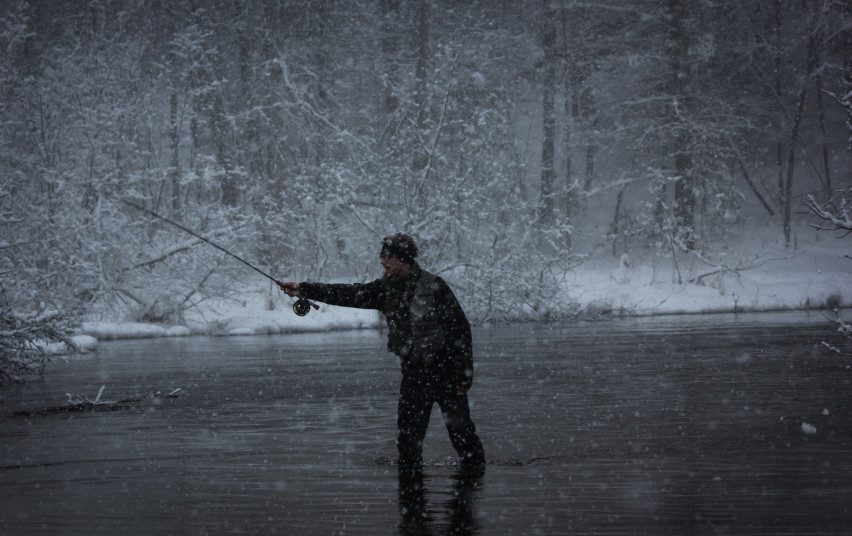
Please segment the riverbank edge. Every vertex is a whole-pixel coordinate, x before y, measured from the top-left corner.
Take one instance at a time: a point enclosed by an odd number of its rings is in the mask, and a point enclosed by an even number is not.
[[[266,328],[253,332],[241,330],[225,333],[213,330],[191,329],[186,326],[176,326],[136,323],[114,323],[115,329],[112,333],[98,329],[79,328],[74,342],[86,342],[79,345],[82,351],[92,351],[99,341],[133,340],[155,338],[201,336],[233,337],[251,336],[291,335],[376,330],[383,329],[377,314],[377,319],[374,325],[361,323],[350,326],[316,327],[290,327],[273,330]],[[822,311],[827,313],[834,310],[823,304],[800,307],[779,307],[775,306],[761,307],[718,308],[699,311],[679,311],[637,312],[627,313],[619,311],[587,313],[585,310],[577,314],[553,317],[545,320],[520,317],[509,321],[495,322],[487,321],[473,325],[477,327],[488,327],[534,323],[546,323],[592,321],[605,321],[611,319],[640,318],[672,316],[689,316],[807,311]],[[852,311],[852,305],[844,305],[838,309],[843,317],[843,311]],[[139,326],[144,328],[144,335],[138,331]],[[85,322],[83,326],[91,323]]]
[[[517,314],[493,320],[486,314],[473,319],[475,324],[488,326],[540,322],[558,322],[675,315],[692,315],[794,311],[823,311],[852,306],[851,250],[836,242],[823,242],[800,245],[797,255],[791,255],[779,246],[777,251],[764,251],[760,262],[747,269],[725,270],[708,277],[701,276],[702,263],[682,264],[676,273],[652,258],[595,256],[565,274],[560,292],[553,296],[549,308],[535,310],[519,303]],[[102,341],[199,335],[218,336],[277,335],[379,329],[384,325],[377,311],[339,307],[320,304],[320,309],[300,318],[291,311],[292,300],[266,281],[259,279],[244,281],[239,302],[213,299],[206,301],[203,309],[196,308],[183,312],[183,326],[130,322],[122,311],[81,319],[77,334],[90,336]],[[450,286],[464,290],[448,275]]]

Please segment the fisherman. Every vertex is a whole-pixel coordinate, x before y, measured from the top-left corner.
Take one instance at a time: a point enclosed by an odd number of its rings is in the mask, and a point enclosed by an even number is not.
[[[383,238],[379,255],[384,274],[382,278],[363,284],[328,284],[301,282],[277,282],[281,290],[290,296],[314,300],[340,306],[379,310],[385,316],[389,330],[387,348],[400,358],[402,376],[398,405],[398,462],[400,472],[417,473],[422,470],[422,447],[434,402],[439,405],[453,446],[460,457],[459,465],[464,471],[479,472],[484,471],[485,459],[483,447],[471,419],[467,395],[473,380],[472,341],[469,323],[453,292],[443,279],[420,268],[416,260],[418,249],[412,237],[402,232]]]

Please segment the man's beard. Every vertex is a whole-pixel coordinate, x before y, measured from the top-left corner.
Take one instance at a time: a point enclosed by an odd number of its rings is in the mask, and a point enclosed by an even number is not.
[[[388,281],[402,281],[406,277],[402,274],[403,270],[398,270],[394,273],[385,269],[383,278]]]

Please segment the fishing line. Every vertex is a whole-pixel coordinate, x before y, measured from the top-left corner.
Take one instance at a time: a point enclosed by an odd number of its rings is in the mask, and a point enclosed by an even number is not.
[[[203,236],[189,228],[183,225],[173,221],[151,210],[130,201],[115,198],[120,202],[130,207],[161,220],[189,234],[218,249],[224,253],[238,260],[247,266],[276,283],[279,283],[275,278],[236,254],[229,251],[215,242]]]
[[[171,225],[191,235],[205,243],[236,259],[273,282],[277,285],[279,281],[269,274],[238,255],[228,250],[222,246],[187,227],[140,205],[133,202],[103,193],[99,192],[112,199],[132,208]],[[300,297],[292,304],[293,312],[299,316],[304,316],[310,312],[311,307],[318,310],[319,306],[303,297]]]

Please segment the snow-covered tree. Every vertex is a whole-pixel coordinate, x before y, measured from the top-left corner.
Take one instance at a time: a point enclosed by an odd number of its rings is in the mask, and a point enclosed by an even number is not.
[[[0,5],[0,92],[5,105],[0,130],[0,167],[8,205],[27,217],[5,227],[4,243],[32,242],[32,249],[4,248],[2,260],[16,275],[4,292],[21,303],[44,304],[76,315],[110,303],[134,317],[179,322],[186,307],[213,296],[226,296],[244,275],[214,251],[119,202],[122,198],[169,216],[261,263],[271,273],[290,278],[365,278],[375,273],[375,251],[381,235],[402,229],[420,238],[429,264],[455,279],[483,318],[507,318],[518,305],[544,312],[561,275],[577,261],[577,243],[611,239],[616,252],[645,247],[674,256],[691,249],[705,256],[715,240],[741,225],[744,195],[757,195],[774,219],[784,212],[786,196],[842,187],[832,135],[845,111],[810,98],[819,88],[835,93],[847,30],[840,22],[846,9],[840,2],[751,4],[596,0],[533,4],[496,2],[289,0],[256,4],[143,1],[128,5],[106,1],[58,4],[8,2]],[[601,229],[602,210],[613,210],[613,226]],[[805,55],[810,41],[817,53]]]
[[[65,351],[74,351],[76,347],[70,337],[70,328],[59,312],[48,310],[33,314],[21,314],[4,305],[0,305],[0,383],[19,381],[22,376],[30,374],[41,374],[52,356],[46,352],[46,347],[53,343],[59,343],[65,346]]]

